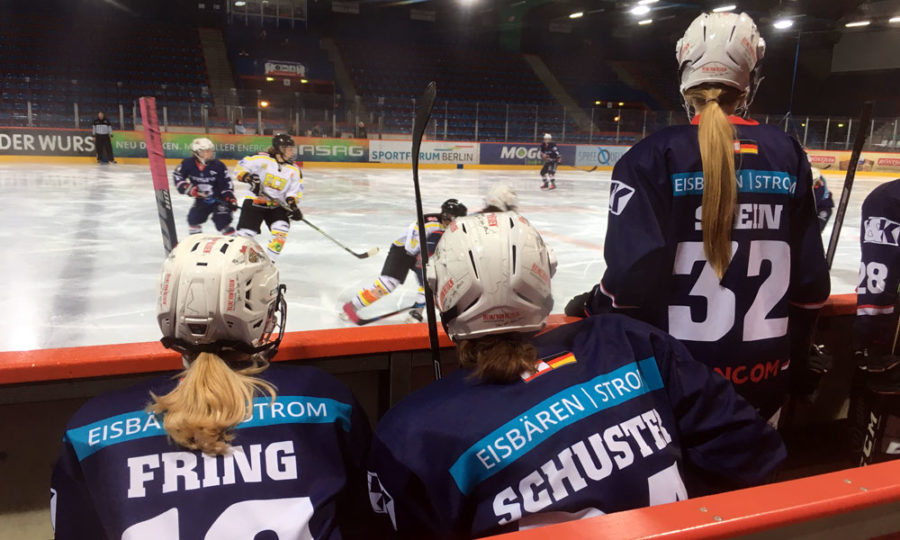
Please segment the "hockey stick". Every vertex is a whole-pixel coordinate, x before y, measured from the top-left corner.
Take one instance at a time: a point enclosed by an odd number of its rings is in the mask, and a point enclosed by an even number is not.
[[[162,146],[154,97],[141,97],[139,100],[142,120],[144,128],[144,136],[147,149],[151,175],[155,192],[156,203],[164,247],[167,255],[178,243],[165,163],[165,158]]]
[[[599,166],[595,166],[589,169],[587,169],[571,165],[560,164],[559,166],[568,167],[585,172],[591,172],[595,171],[598,167]]]
[[[380,248],[374,247],[363,253],[356,253],[340,242],[304,218],[300,221],[302,221],[325,237],[330,240],[343,249],[354,256],[359,259],[365,259],[378,253]]]
[[[872,115],[873,101],[865,101],[859,120],[859,128],[855,138],[850,160],[836,214],[831,237],[829,241],[826,257],[827,269],[831,269],[846,210],[848,205],[852,187],[859,160],[867,134],[865,127],[869,125]]]
[[[414,122],[412,146],[412,166],[418,227],[420,239],[420,251],[422,262],[423,278],[427,272],[428,252],[425,230],[424,217],[418,175],[419,153],[423,136],[429,120],[436,96],[436,84],[433,80],[427,86],[415,115]],[[434,379],[438,380],[442,378],[436,320],[434,309],[434,299],[426,277],[423,281],[425,291],[426,309],[430,346],[434,368]]]
[[[406,312],[415,308],[421,306],[421,304],[413,304],[405,307],[399,308],[389,312],[366,319],[361,319],[357,322],[357,326],[362,326],[370,324],[390,317],[401,313]]]

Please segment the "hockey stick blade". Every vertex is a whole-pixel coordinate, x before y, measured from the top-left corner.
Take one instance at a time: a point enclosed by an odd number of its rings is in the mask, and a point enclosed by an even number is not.
[[[826,254],[827,267],[830,271],[836,251],[837,245],[850,196],[859,160],[868,132],[866,128],[870,124],[873,110],[873,101],[865,101],[859,119],[859,126],[854,143],[836,215]]]
[[[420,306],[419,304],[415,304],[400,308],[395,310],[379,315],[366,319],[361,319],[357,322],[357,326],[363,326],[386,319],[393,316],[406,312]]]
[[[427,85],[414,119],[412,149],[412,165],[418,229],[420,237],[420,252],[422,263],[423,275],[426,271],[428,262],[427,239],[425,233],[424,217],[418,172],[421,143],[431,114],[436,96],[436,84],[433,80]],[[434,379],[438,380],[442,378],[434,301],[427,279],[423,279],[426,301],[425,309],[427,318],[430,347],[434,370]]]
[[[302,221],[328,239],[352,255],[359,259],[364,259],[379,253],[379,248],[375,247],[363,253],[358,253],[353,251],[342,243],[325,232],[304,218],[303,217]]]
[[[599,166],[595,166],[589,169],[587,169],[575,166],[569,165],[560,165],[564,167],[568,167],[585,172],[594,172],[598,167]]]

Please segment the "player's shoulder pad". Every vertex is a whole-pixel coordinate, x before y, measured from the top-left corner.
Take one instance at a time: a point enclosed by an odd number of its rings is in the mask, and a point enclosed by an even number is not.
[[[356,404],[352,393],[344,383],[332,375],[312,366],[293,366],[272,365],[261,375],[267,380],[271,382],[277,387],[279,395],[302,395],[327,398],[349,404]]]
[[[128,387],[104,393],[91,399],[78,409],[68,422],[66,429],[73,429],[124,413],[143,410],[150,398],[150,392],[159,395],[165,395],[175,387],[177,381],[173,380],[172,374],[152,378]]]

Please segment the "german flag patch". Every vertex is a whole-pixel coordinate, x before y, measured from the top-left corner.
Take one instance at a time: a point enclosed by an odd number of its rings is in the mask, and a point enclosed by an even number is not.
[[[738,154],[753,154],[755,155],[759,153],[758,146],[756,142],[751,140],[734,140],[734,152]]]
[[[572,352],[566,352],[549,359],[541,359],[536,366],[536,371],[533,373],[523,373],[521,376],[523,380],[527,383],[539,376],[569,364],[573,364],[577,362],[576,358]]]

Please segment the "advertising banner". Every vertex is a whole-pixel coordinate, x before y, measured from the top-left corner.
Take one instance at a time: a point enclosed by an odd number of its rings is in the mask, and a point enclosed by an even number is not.
[[[419,163],[450,164],[479,164],[479,143],[449,142],[424,141],[421,146],[419,156]],[[370,140],[369,145],[369,161],[375,163],[411,163],[412,157],[411,141]]]
[[[481,143],[481,164],[496,165],[532,165],[540,167],[543,163],[539,150],[540,144],[504,143]],[[576,145],[558,145],[563,165],[574,165],[576,156]]]
[[[11,128],[1,127],[0,132],[0,155],[42,155],[65,156],[96,156],[96,151],[93,139],[90,131],[41,129]]]
[[[613,167],[623,155],[628,151],[630,147],[626,146],[594,145],[578,145],[576,152],[575,165],[581,167],[592,167],[596,166],[607,167]]]
[[[164,151],[167,158],[184,158],[190,155],[190,143],[197,137],[207,137],[215,144],[217,159],[238,160],[246,156],[266,151],[271,145],[271,137],[254,135],[198,134],[163,133],[162,138]],[[300,161],[321,162],[367,162],[367,141],[354,139],[329,139],[306,137],[293,137],[297,147],[296,159]],[[118,132],[113,139],[113,148],[116,157],[147,157],[146,149],[142,132]]]
[[[264,71],[266,76],[274,76],[300,78],[305,77],[306,69],[304,65],[296,62],[273,60],[267,60],[264,64]]]

